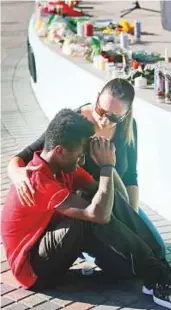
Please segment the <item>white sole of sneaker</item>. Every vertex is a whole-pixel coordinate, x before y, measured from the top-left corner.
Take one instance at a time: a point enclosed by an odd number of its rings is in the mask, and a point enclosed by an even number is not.
[[[150,289],[150,290],[145,287],[147,286],[143,286],[142,289],[142,293],[148,295],[153,295],[153,289]]]
[[[171,309],[171,302],[162,300],[154,296],[153,297],[153,301],[157,304],[166,308]]]

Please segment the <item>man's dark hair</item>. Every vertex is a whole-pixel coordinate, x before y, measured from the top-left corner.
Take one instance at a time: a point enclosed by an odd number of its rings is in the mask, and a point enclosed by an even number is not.
[[[52,150],[55,146],[60,145],[66,148],[71,150],[72,149],[79,146],[81,143],[82,139],[87,139],[94,135],[94,125],[84,117],[81,115],[70,109],[62,109],[56,115],[50,123],[47,129],[45,135],[45,139],[44,148],[47,152],[48,151]]]

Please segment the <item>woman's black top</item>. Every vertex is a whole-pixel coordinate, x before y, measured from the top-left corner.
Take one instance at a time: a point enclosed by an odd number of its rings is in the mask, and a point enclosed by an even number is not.
[[[135,118],[133,121],[134,144],[128,145],[120,134],[119,125],[117,125],[116,131],[114,136],[112,140],[115,146],[116,150],[116,165],[115,167],[119,175],[123,181],[126,186],[137,185],[137,132],[137,128]],[[16,155],[22,158],[26,164],[32,160],[34,152],[43,149],[45,137],[45,133],[43,133],[36,141],[27,147],[22,151]],[[97,180],[99,180],[100,174],[100,170],[98,166],[94,162],[88,154],[86,156],[84,168]],[[81,111],[81,107],[77,111],[79,114]]]

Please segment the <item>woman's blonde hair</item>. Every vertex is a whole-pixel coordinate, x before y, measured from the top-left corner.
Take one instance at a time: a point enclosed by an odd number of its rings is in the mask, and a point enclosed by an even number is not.
[[[128,105],[129,112],[125,119],[120,123],[118,125],[120,133],[120,134],[128,145],[133,144],[134,144],[133,120],[132,101],[133,103],[135,93],[133,87],[129,82],[124,79],[117,78],[108,82],[103,88],[99,95],[99,97],[105,92],[109,93],[111,95],[120,99]]]
[[[135,141],[134,138],[133,123],[132,108],[131,108],[129,113],[123,122],[121,123],[120,124],[119,129],[120,127],[121,134],[124,138],[125,142],[129,145],[133,144],[133,146]]]

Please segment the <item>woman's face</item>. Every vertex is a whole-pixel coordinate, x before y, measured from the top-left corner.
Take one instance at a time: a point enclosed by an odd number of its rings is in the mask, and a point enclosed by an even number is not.
[[[112,127],[116,126],[116,123],[118,122],[111,122],[105,115],[105,113],[103,115],[103,111],[106,111],[107,113],[114,114],[114,116],[119,117],[121,117],[125,115],[128,111],[128,103],[117,98],[118,97],[113,97],[113,96],[106,92],[104,92],[104,93],[100,95],[97,101],[96,107],[93,112],[93,117],[95,121],[100,129]]]

